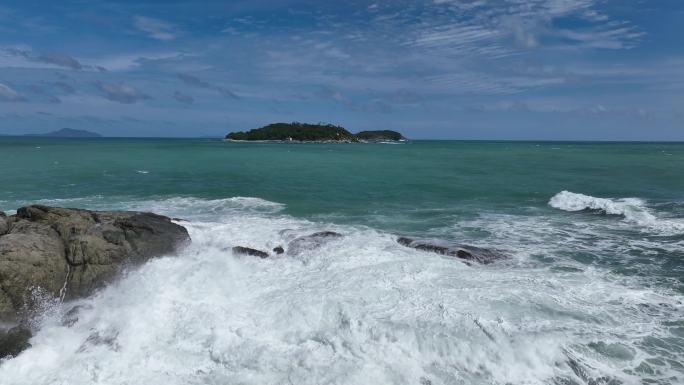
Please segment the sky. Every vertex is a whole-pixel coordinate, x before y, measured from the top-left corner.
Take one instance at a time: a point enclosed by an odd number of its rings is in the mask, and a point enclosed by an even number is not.
[[[276,122],[323,122],[341,125],[352,131],[392,128],[413,139],[600,140],[684,140],[684,0],[360,0],[108,1],[16,1],[0,0],[0,134],[40,133],[65,127],[95,131],[107,136],[193,137],[219,136]]]

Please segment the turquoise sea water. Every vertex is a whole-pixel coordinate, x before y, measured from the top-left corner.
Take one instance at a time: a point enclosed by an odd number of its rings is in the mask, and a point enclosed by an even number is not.
[[[100,383],[127,383],[132,380],[114,366],[84,367],[83,359],[121,360],[125,362],[187,360],[188,368],[138,367],[137,377],[157,383],[251,383],[343,383],[473,383],[648,383],[675,384],[684,382],[684,162],[684,143],[473,142],[415,141],[404,144],[306,144],[232,143],[203,139],[53,139],[0,137],[0,210],[10,211],[33,202],[72,207],[149,210],[186,219],[195,243],[192,250],[170,261],[153,263],[126,278],[133,287],[174,292],[150,304],[149,295],[136,301],[174,320],[166,333],[140,329],[127,322],[102,325],[109,310],[118,299],[137,295],[124,287],[113,287],[91,302],[90,322],[68,330],[45,319],[31,351],[0,366],[0,373],[20,383],[23,371],[34,369],[43,383],[74,383],[73,371],[103,379]],[[238,244],[267,249],[310,231],[332,228],[348,235],[339,245],[314,251],[305,260],[273,262],[270,266],[237,259],[227,266],[222,248]],[[468,267],[442,257],[403,249],[393,241],[396,234],[494,248],[510,254],[510,260],[490,266]],[[116,352],[105,348],[81,349],[93,327],[111,330],[131,342]],[[236,282],[249,277],[241,286],[219,290],[209,285],[217,271]],[[66,358],[40,366],[27,363],[50,354],[58,342]],[[185,303],[192,292],[212,300],[203,306]],[[198,317],[213,334],[211,339],[195,328]],[[136,343],[139,333],[156,334],[148,343]],[[189,265],[200,281],[187,281]],[[216,331],[221,325],[234,333],[229,337]],[[174,283],[156,278],[164,272]]]

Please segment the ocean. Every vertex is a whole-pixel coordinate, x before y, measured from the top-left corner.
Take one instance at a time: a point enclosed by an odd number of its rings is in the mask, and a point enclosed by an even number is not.
[[[182,219],[194,242],[177,255],[158,258],[126,273],[121,279],[89,298],[50,307],[36,321],[32,347],[17,357],[0,363],[1,384],[457,384],[684,384],[684,143],[653,143],[414,141],[403,144],[309,144],[231,143],[210,139],[60,139],[0,137],[0,209],[10,214],[20,206],[35,203],[67,207],[150,211]],[[396,242],[398,236],[497,249],[510,257],[489,265],[466,265],[456,259],[403,247]],[[297,256],[263,259],[234,256],[229,247],[240,245],[268,251],[299,236],[330,229],[345,236]],[[78,321],[67,327],[60,319],[75,304],[83,307]]]

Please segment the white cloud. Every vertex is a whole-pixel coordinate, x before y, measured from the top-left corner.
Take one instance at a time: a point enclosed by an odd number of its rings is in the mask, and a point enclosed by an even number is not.
[[[33,60],[44,63],[56,65],[56,66],[69,68],[79,70],[83,68],[82,64],[76,59],[70,56],[65,54],[55,53],[46,54],[35,57]]]
[[[229,89],[215,84],[211,84],[196,77],[189,74],[181,73],[176,75],[184,84],[196,87],[209,89],[217,91],[223,96],[227,98],[236,99],[240,97]]]
[[[451,0],[433,0],[433,11],[420,11],[431,18],[429,22],[419,23],[407,29],[409,44],[431,49],[439,49],[446,54],[459,55],[508,56],[521,49],[556,47],[580,46],[584,48],[607,49],[621,49],[630,48],[638,43],[643,33],[624,21],[611,19],[608,15],[597,10],[598,0],[485,0],[473,1]],[[554,28],[554,19],[569,17],[581,20],[572,31]],[[482,47],[491,47],[486,51]],[[402,20],[401,16],[394,19]]]
[[[105,97],[110,100],[125,104],[131,104],[146,99],[150,99],[149,96],[130,86],[123,83],[108,83],[99,81],[94,84],[100,91],[104,93]]]
[[[0,82],[0,101],[9,102],[17,102],[25,100],[24,96],[10,87]]]
[[[125,53],[91,58],[86,61],[96,66],[104,68],[109,71],[123,71],[132,69],[140,66],[145,60],[157,60],[172,59],[176,58],[180,59],[190,55],[179,52],[151,52],[147,53]]]
[[[134,20],[134,24],[137,29],[148,34],[151,37],[158,40],[167,41],[173,40],[178,37],[178,33],[174,25],[171,24],[162,20],[144,16],[136,16]]]

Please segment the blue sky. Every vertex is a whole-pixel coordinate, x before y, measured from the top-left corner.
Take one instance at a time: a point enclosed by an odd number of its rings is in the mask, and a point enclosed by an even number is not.
[[[328,1],[324,0],[244,1],[4,1],[0,2],[0,134],[40,132],[66,127],[94,130],[109,136],[218,136],[278,121],[327,122],[343,125],[352,131],[371,129],[397,129],[412,138],[491,139],[684,140],[684,0],[504,0]]]

